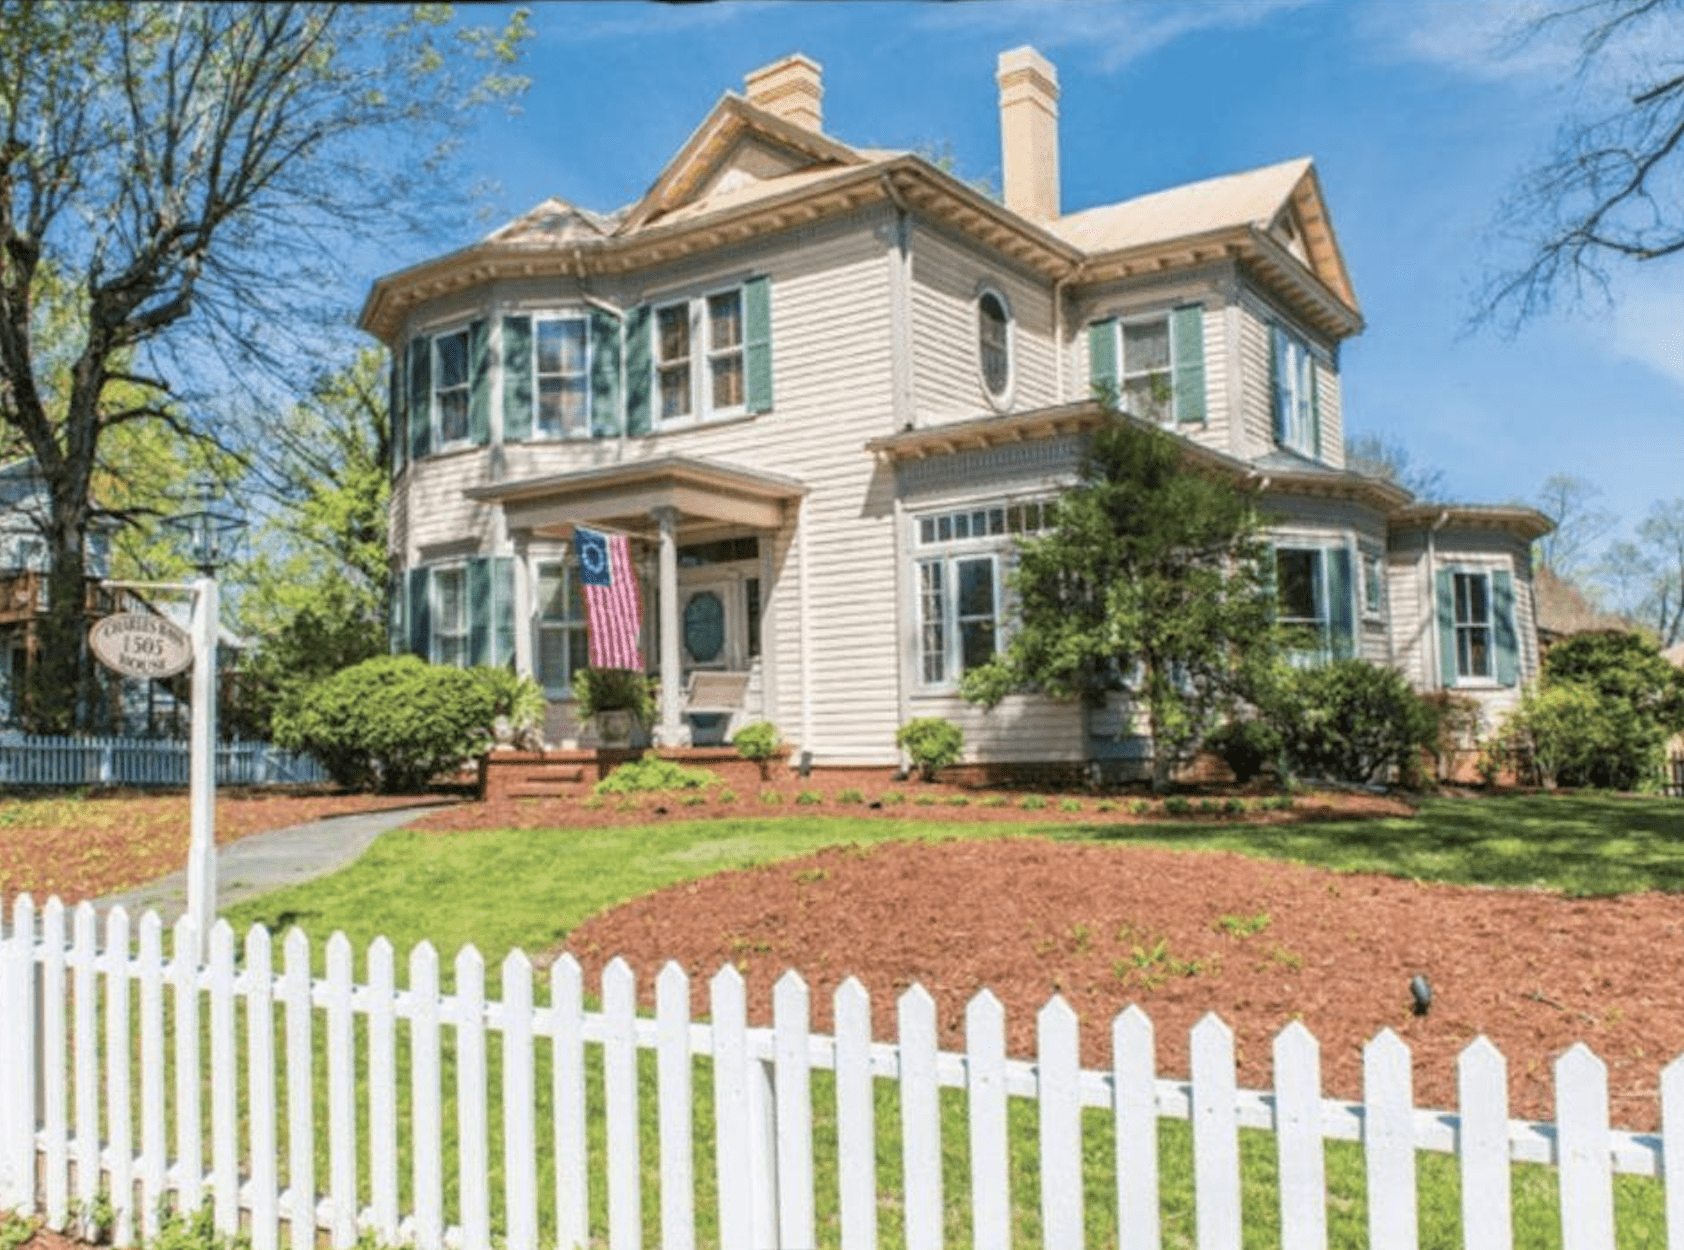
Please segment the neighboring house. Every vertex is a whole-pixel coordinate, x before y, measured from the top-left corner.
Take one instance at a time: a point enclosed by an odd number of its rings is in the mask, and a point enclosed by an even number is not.
[[[1550,523],[1529,507],[1421,504],[1395,485],[1344,470],[1340,344],[1364,328],[1313,164],[1304,158],[1065,215],[1059,201],[1056,73],[1032,48],[999,58],[1005,202],[998,203],[915,154],[854,148],[822,132],[820,67],[795,55],[748,76],[746,97],[726,94],[636,204],[606,216],[551,199],[474,245],[378,280],[360,322],[392,351],[394,645],[442,663],[509,663],[539,679],[551,700],[550,740],[578,739],[569,682],[585,657],[585,622],[567,539],[575,522],[630,532],[643,565],[648,667],[662,677],[660,741],[680,744],[764,716],[817,764],[892,763],[897,725],[934,714],[959,722],[973,762],[1056,765],[1104,758],[1137,768],[1144,749],[1125,712],[1022,694],[987,712],[958,697],[960,673],[998,651],[1010,629],[1006,577],[1016,537],[1042,527],[1044,505],[1072,482],[1086,434],[1114,416],[1091,397],[1109,383],[1133,417],[1163,424],[1257,495],[1272,521],[1285,618],[1317,629],[1328,651],[1398,666],[1418,688],[1468,691],[1495,715],[1538,670],[1528,546]],[[739,683],[708,681],[702,717],[686,711],[694,673],[740,674]]]

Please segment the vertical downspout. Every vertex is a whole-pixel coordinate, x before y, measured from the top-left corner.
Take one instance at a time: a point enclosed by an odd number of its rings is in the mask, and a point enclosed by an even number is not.
[[[1435,535],[1437,530],[1448,522],[1448,511],[1442,511],[1427,532],[1427,591],[1426,600],[1429,605],[1428,633],[1432,655],[1431,670],[1431,688],[1438,690],[1444,689],[1440,633],[1438,626],[1437,575]]]
[[[889,254],[892,395],[890,432],[911,428],[916,422],[915,408],[910,254],[912,226],[909,210],[890,176],[884,175],[883,186],[895,209],[895,238]],[[916,605],[911,602],[909,570],[905,554],[907,517],[899,488],[893,491],[891,553],[895,591],[893,618],[897,725],[911,720],[908,637],[915,637]],[[881,461],[877,470],[898,475],[897,466],[891,461]]]

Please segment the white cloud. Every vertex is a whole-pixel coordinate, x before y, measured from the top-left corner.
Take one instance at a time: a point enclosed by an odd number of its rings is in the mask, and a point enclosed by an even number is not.
[[[1257,25],[1280,12],[1300,8],[1320,0],[1049,0],[981,0],[977,2],[925,6],[919,23],[953,32],[983,36],[995,44],[1004,39],[1031,43],[1044,51],[1073,47],[1094,55],[1100,69],[1109,73],[1145,57],[1185,35],[1207,30],[1244,28]]]

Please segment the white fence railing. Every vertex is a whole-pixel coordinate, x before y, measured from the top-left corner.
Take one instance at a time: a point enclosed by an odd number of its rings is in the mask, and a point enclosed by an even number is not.
[[[1519,1160],[1555,1166],[1564,1250],[1612,1250],[1614,1172],[1662,1178],[1669,1245],[1684,1246],[1684,1185],[1676,1140],[1684,1103],[1684,1063],[1662,1075],[1663,1136],[1610,1130],[1605,1065],[1581,1045],[1556,1063],[1557,1124],[1510,1120],[1503,1058],[1481,1038],[1460,1056],[1460,1113],[1415,1109],[1408,1048],[1387,1030],[1365,1047],[1363,1103],[1323,1098],[1316,1040],[1294,1023],[1274,1041],[1274,1091],[1238,1090],[1231,1031],[1212,1015],[1193,1030],[1189,1081],[1157,1076],[1151,1022],[1134,1007],[1115,1019],[1111,1067],[1080,1068],[1076,1013],[1056,997],[1039,1014],[1036,1059],[1007,1058],[1003,1008],[986,990],[968,1004],[964,1053],[939,1051],[934,1001],[917,985],[898,998],[898,1041],[874,1041],[866,992],[851,980],[835,993],[835,1036],[810,1033],[808,988],[791,973],[776,983],[772,1028],[746,1026],[744,980],[729,966],[711,980],[711,1022],[692,1020],[687,974],[671,964],[658,977],[654,1018],[637,1016],[633,973],[617,960],[604,974],[600,1010],[587,1010],[580,968],[568,957],[549,968],[547,1003],[534,1002],[534,969],[519,951],[502,962],[500,997],[487,1000],[482,960],[470,946],[455,957],[452,993],[441,993],[439,959],[426,943],[409,955],[406,989],[397,990],[391,945],[375,940],[360,984],[343,934],[327,942],[324,978],[313,976],[308,938],[290,932],[277,970],[266,930],[252,929],[237,960],[233,931],[219,923],[204,967],[165,957],[157,915],[142,917],[134,949],[127,915],[113,909],[101,943],[94,910],[20,901],[0,938],[0,1205],[38,1211],[55,1230],[103,1192],[114,1206],[116,1245],[155,1230],[162,1201],[192,1210],[208,1200],[219,1230],[248,1229],[255,1249],[312,1250],[319,1229],[334,1247],[352,1247],[360,1230],[423,1250],[558,1247],[813,1247],[877,1250],[880,1206],[909,1250],[939,1250],[962,1209],[976,1246],[1004,1250],[1014,1231],[1012,1100],[1034,1100],[1040,1243],[1060,1249],[1084,1244],[1084,1166],[1115,1157],[1102,1190],[1123,1246],[1160,1245],[1160,1119],[1190,1120],[1194,1221],[1200,1250],[1237,1250],[1241,1243],[1240,1129],[1268,1129],[1278,1166],[1280,1245],[1299,1250],[1328,1244],[1327,1141],[1361,1143],[1371,1247],[1417,1246],[1417,1151],[1457,1155],[1464,1245],[1512,1246],[1511,1165]],[[968,1183],[944,1183],[943,1120],[962,1113]],[[899,1192],[880,1189],[879,1144],[898,1138]],[[694,1101],[698,1075],[711,1085],[711,1103]],[[1114,1154],[1091,1149],[1099,1122]],[[712,1134],[694,1132],[696,1111],[713,1120]],[[172,947],[193,949],[184,919]]]
[[[60,737],[19,735],[0,739],[0,786],[186,786],[189,780],[189,745],[186,741],[120,737]],[[217,784],[325,783],[328,775],[312,757],[290,753],[264,743],[235,741],[217,744]]]

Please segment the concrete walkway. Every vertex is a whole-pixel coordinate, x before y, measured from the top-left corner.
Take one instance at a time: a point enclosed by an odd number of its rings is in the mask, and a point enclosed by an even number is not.
[[[250,835],[217,848],[217,908],[219,912],[234,903],[287,886],[329,874],[356,861],[378,836],[438,808],[437,803],[329,818],[286,829]],[[93,901],[100,915],[121,904],[132,918],[154,909],[167,928],[186,912],[185,868],[139,887]]]

